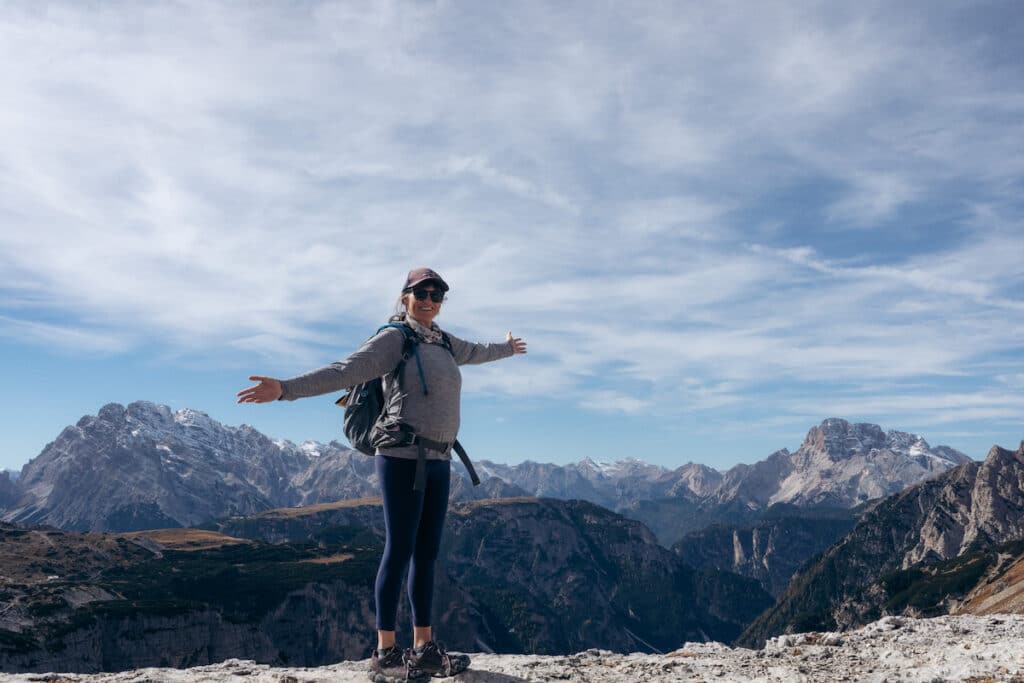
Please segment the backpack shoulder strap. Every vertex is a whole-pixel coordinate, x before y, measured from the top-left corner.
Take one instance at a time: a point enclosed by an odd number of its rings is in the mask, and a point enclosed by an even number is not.
[[[408,325],[401,323],[389,323],[378,328],[378,333],[383,330],[389,327],[399,328],[402,332],[404,336],[404,342],[402,358],[395,370],[396,376],[400,378],[401,372],[406,362],[410,356],[414,356],[416,361],[418,371],[424,396],[429,394],[424,372],[418,351],[419,339],[415,331]]]
[[[375,336],[384,330],[392,327],[400,329],[403,333],[404,340],[401,359],[392,372],[400,379],[402,369],[410,356],[415,355],[419,365],[418,349],[418,339],[414,331],[407,325],[400,323],[389,323],[379,327],[373,336]],[[335,401],[335,404],[346,408],[351,398],[353,388],[349,388],[344,395]],[[421,382],[423,379],[423,371],[420,367]],[[357,389],[365,385],[358,385]]]
[[[405,361],[414,353],[419,342],[418,338],[414,330],[408,325],[401,323],[389,323],[378,327],[377,334],[388,328],[396,328],[403,332],[404,341],[401,365]]]

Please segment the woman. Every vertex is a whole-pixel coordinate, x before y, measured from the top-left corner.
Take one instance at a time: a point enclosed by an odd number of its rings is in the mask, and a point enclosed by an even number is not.
[[[458,365],[488,362],[526,352],[526,342],[508,333],[505,343],[480,344],[468,342],[444,332],[434,323],[450,286],[430,268],[417,268],[409,272],[392,321],[409,326],[418,336],[419,361],[405,363],[398,378],[391,375],[401,362],[405,336],[400,328],[384,327],[348,358],[286,381],[257,375],[249,378],[260,383],[238,392],[238,401],[256,403],[295,399],[338,391],[383,376],[386,411],[382,422],[404,425],[427,443],[448,448],[426,450],[425,486],[414,491],[419,446],[377,446],[375,464],[384,507],[386,542],[375,585],[378,644],[371,658],[371,679],[380,683],[426,679],[433,675],[455,675],[469,666],[469,656],[449,653],[433,638],[431,622],[434,570],[447,509],[450,479],[450,447],[459,431],[461,376]],[[408,589],[414,624],[414,648],[406,650],[398,648],[394,639],[402,573],[409,564]]]

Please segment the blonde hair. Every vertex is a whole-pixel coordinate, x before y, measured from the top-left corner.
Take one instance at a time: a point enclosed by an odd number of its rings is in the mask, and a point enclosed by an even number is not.
[[[403,292],[398,298],[395,305],[393,313],[389,319],[389,322],[401,322],[405,320],[407,313],[407,307],[405,302],[405,298],[409,292]]]

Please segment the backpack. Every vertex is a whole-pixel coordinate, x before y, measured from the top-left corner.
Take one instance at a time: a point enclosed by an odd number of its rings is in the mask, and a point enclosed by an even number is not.
[[[353,447],[366,455],[373,456],[378,447],[418,446],[416,478],[413,490],[423,490],[425,483],[425,448],[446,452],[453,448],[469,473],[474,486],[479,485],[480,481],[462,445],[456,439],[452,444],[441,443],[416,435],[411,428],[393,419],[386,419],[387,407],[383,389],[383,378],[379,377],[350,388],[335,404],[344,408],[343,431]],[[420,382],[424,395],[429,393],[418,350],[419,337],[407,324],[390,323],[379,328],[377,334],[390,327],[398,328],[403,334],[403,346],[401,359],[396,367],[390,374],[396,382],[400,381],[404,366],[411,357],[415,359],[419,373]],[[453,353],[448,335],[442,332],[443,345],[449,353]]]

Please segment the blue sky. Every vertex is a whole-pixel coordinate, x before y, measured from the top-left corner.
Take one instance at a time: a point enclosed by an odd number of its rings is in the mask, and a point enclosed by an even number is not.
[[[510,328],[530,343],[530,355],[464,370],[463,440],[473,456],[501,461],[639,458],[672,467],[692,460],[723,468],[798,446],[809,427],[832,415],[917,433],[980,459],[994,443],[1015,448],[1024,435],[1024,8],[1019,2],[797,3],[552,3],[386,2],[218,3],[204,2],[6,3],[0,8],[0,363],[8,385],[0,397],[1,467],[19,468],[67,425],[111,402],[151,401],[201,410],[229,425],[248,423],[276,438],[329,440],[340,436],[340,413],[329,396],[276,405],[234,405],[249,373],[288,377],[348,354],[387,317],[408,268],[429,264],[453,287],[438,323],[468,339],[499,341]]]

